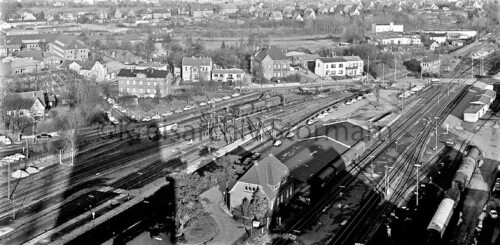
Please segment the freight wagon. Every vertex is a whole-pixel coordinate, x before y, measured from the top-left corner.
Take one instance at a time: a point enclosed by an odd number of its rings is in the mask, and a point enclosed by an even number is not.
[[[273,96],[273,97],[244,104],[245,105],[236,106],[232,108],[232,112],[234,116],[239,117],[258,112],[275,107],[283,103],[282,99],[283,100],[281,96]]]

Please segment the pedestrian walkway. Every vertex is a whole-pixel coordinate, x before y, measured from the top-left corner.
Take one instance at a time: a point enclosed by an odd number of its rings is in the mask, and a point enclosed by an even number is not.
[[[225,212],[221,208],[220,204],[223,203],[222,194],[217,186],[216,186],[201,194],[201,198],[206,198],[210,201],[204,205],[206,211],[210,213],[211,217],[214,219],[218,226],[218,232],[215,237],[205,244],[214,245],[231,244],[240,238],[245,232],[244,226],[236,221],[230,216]]]

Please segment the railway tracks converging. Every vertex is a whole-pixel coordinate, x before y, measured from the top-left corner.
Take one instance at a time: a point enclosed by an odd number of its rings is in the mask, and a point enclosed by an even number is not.
[[[400,120],[395,123],[391,132],[387,131],[380,136],[380,139],[391,138],[391,140],[378,140],[366,151],[361,160],[354,164],[351,170],[335,184],[329,193],[325,193],[325,198],[321,200],[307,212],[305,212],[301,218],[291,226],[286,229],[289,233],[295,230],[302,230],[320,214],[323,208],[331,204],[341,191],[339,187],[342,186],[347,186],[353,182],[366,167],[368,167],[371,161],[380,155],[397,139],[405,134],[419,118],[422,118],[426,111],[433,107],[437,101],[439,96],[447,93],[447,88],[442,88],[438,90],[429,89],[424,96],[423,101],[420,105],[415,107],[411,110],[406,112],[407,117]],[[335,243],[335,238],[332,238],[332,243]],[[391,133],[391,135],[386,134]]]

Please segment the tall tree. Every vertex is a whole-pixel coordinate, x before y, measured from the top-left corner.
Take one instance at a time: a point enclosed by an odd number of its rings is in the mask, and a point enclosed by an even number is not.
[[[202,179],[196,172],[192,174],[180,174],[175,177],[175,195],[176,207],[175,220],[177,233],[179,234],[183,233],[186,228],[186,224],[191,220],[199,216],[204,213],[202,204],[201,204],[199,196],[201,193],[201,189],[203,186],[199,184],[204,181]]]
[[[255,191],[252,197],[253,209],[252,211],[255,218],[261,222],[264,222],[269,210],[269,203],[267,197],[260,190],[256,190],[258,191]]]

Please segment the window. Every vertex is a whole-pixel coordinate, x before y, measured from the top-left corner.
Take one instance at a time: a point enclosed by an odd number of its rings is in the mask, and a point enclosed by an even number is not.
[[[125,81],[128,83],[126,83],[128,86],[130,81],[129,80]]]
[[[331,68],[332,66],[332,68],[336,68],[336,64],[332,64]]]
[[[332,75],[336,75],[336,71],[334,69],[331,74]]]
[[[133,91],[134,94],[136,91],[136,89],[134,87],[132,91]]]
[[[217,74],[212,75],[215,77],[219,77],[219,75]]]
[[[317,67],[320,67],[320,63],[317,63]]]
[[[150,86],[150,82],[148,80],[147,85]]]
[[[242,76],[239,74],[238,73],[237,78],[240,78]]]
[[[188,71],[188,67],[184,67],[184,70],[187,71]]]
[[[339,64],[339,68],[343,68],[343,64]]]
[[[133,80],[132,83],[132,85],[135,85],[135,80]]]
[[[338,72],[339,75],[342,75],[343,73],[342,69],[341,71],[340,69]]]
[[[277,73],[277,77],[281,77],[281,73]]]
[[[327,65],[326,63],[326,69],[330,68],[329,67],[328,63]]]
[[[146,93],[150,93],[150,90],[148,89],[146,89]]]
[[[126,88],[126,92],[129,92],[129,88]]]
[[[277,69],[277,65],[275,64],[273,64],[273,69]]]
[[[158,83],[154,82],[154,86],[157,86],[157,84]]]

